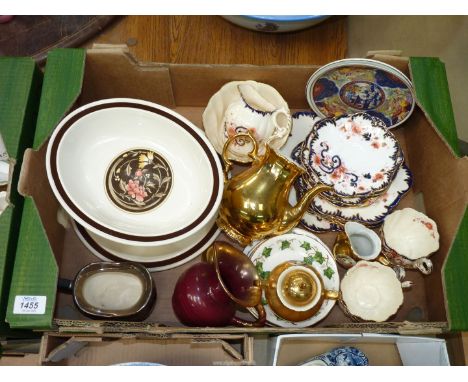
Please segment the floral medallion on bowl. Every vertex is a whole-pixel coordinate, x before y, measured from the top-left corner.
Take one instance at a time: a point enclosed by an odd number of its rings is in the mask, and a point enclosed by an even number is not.
[[[361,59],[347,59],[331,63],[321,68],[312,75],[307,85],[306,93],[309,104],[316,113],[323,117],[337,117],[358,112],[366,112],[383,120],[386,126],[390,128],[396,127],[408,119],[415,107],[415,96],[411,81],[400,71],[390,65],[373,60]]]
[[[169,164],[166,159],[159,154],[151,150],[145,149],[134,149],[125,152],[116,157],[108,169],[106,175],[106,192],[112,202],[118,207],[130,212],[144,212],[157,207],[167,198],[172,186],[172,172]]]

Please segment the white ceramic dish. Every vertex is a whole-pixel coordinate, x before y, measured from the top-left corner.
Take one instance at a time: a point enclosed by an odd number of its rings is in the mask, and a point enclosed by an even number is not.
[[[391,183],[404,159],[398,141],[381,120],[365,113],[360,113],[349,116],[345,116],[335,119],[325,119],[315,124],[312,131],[307,138],[302,149],[302,164],[311,172],[315,174],[322,183],[333,187],[336,194],[343,197],[372,197],[384,191]]]
[[[250,131],[259,143],[259,153],[263,154],[266,141],[273,149],[278,149],[283,146],[288,138],[292,123],[288,105],[278,91],[268,84],[252,81],[233,81],[226,84],[211,97],[203,114],[203,123],[206,135],[218,153],[222,154],[224,144],[229,137],[237,133]],[[252,150],[251,144],[240,140],[236,145],[232,145],[228,151],[228,157],[233,160],[245,163],[253,160],[246,155]]]
[[[292,159],[292,154],[294,149],[306,139],[315,124],[322,119],[316,115],[318,114],[311,111],[301,111],[293,114],[292,117],[292,126],[291,131],[289,137],[286,142],[279,150],[280,153],[285,156]],[[300,164],[302,167],[302,163],[297,163]]]
[[[412,176],[410,171],[406,165],[402,165],[398,171],[396,176],[389,187],[384,194],[375,198],[371,204],[361,207],[339,207],[322,198],[317,197],[312,201],[308,211],[317,214],[322,217],[327,218],[331,218],[344,224],[348,221],[354,221],[369,226],[378,226],[383,222],[387,215],[391,213],[396,207],[402,198],[408,191],[412,184]],[[303,189],[300,179],[298,185],[301,190]]]
[[[279,264],[289,261],[295,261],[304,262],[314,267],[322,277],[324,284],[324,288],[328,290],[339,290],[340,282],[337,266],[332,254],[326,245],[312,233],[296,228],[289,233],[254,243],[244,249],[244,252],[249,256],[259,272],[261,276],[266,276],[265,272],[270,272]],[[291,322],[278,317],[267,304],[265,307],[267,318],[267,322],[271,325],[283,327],[307,327],[315,324],[326,317],[336,303],[336,300],[325,300],[320,309],[314,316],[307,320],[298,322]],[[255,309],[248,309],[252,314],[256,314]]]
[[[161,271],[174,268],[187,262],[201,254],[211,245],[221,232],[214,223],[209,225],[189,238],[175,244],[171,244],[160,247],[133,247],[107,241],[93,234],[72,220],[72,226],[79,239],[85,246],[89,250],[100,259],[106,261],[120,261],[124,260],[139,263],[147,267],[150,272]]]
[[[263,32],[276,33],[292,32],[311,27],[327,19],[330,16],[318,15],[232,15],[228,16],[222,16],[222,17],[235,24],[251,30]]]
[[[367,226],[380,225],[387,214],[393,210],[412,185],[412,174],[404,163],[399,169],[395,178],[386,192],[381,196],[376,198],[371,206],[359,207],[340,207],[335,205],[320,197],[316,197],[311,204],[314,208],[309,208],[301,220],[301,224],[311,231],[318,233],[343,231],[342,227],[328,220],[325,216],[336,217],[342,221],[346,219],[359,222],[367,225]],[[293,116],[293,125],[290,137],[285,145],[280,151],[285,156],[297,162],[297,159],[294,155],[294,150],[302,143],[314,126],[321,119],[313,112],[296,112]],[[291,190],[289,202],[294,206],[297,202],[297,186],[295,190]],[[296,186],[300,184],[299,180]]]
[[[131,99],[109,99],[95,102],[79,108],[63,119],[54,131],[49,142],[46,159],[47,173],[53,191],[62,206],[74,220],[95,234],[109,240],[125,244],[144,246],[164,245],[176,242],[192,235],[208,224],[217,213],[223,191],[223,174],[220,160],[203,132],[186,119],[169,109],[153,103]]]
[[[411,208],[404,208],[404,209],[396,211],[386,217],[382,228],[383,234],[384,244],[398,254],[411,260],[415,260],[427,257],[439,249],[439,235],[436,222],[420,212]]]
[[[386,320],[391,316],[396,313],[403,302],[403,287],[411,286],[410,282],[401,283],[393,269],[377,262],[359,261],[357,264],[348,270],[341,283],[341,289],[342,299],[348,312],[352,315],[366,321],[372,321],[381,322]]]

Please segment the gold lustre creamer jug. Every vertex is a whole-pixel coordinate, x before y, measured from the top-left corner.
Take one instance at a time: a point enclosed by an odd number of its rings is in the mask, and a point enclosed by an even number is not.
[[[258,156],[258,148],[257,143],[250,133],[240,133],[229,138],[226,142],[223,149],[223,158],[225,165],[225,185],[217,225],[231,237],[243,245],[247,245],[253,241],[272,235],[277,235],[287,232],[296,226],[308,207],[313,198],[319,193],[331,190],[331,187],[319,184],[307,192],[295,207],[289,204],[289,194],[295,180],[304,170],[291,161],[275,152],[267,143],[265,147],[265,152],[263,156]],[[233,165],[227,156],[227,151],[230,144],[240,138],[245,138],[253,143],[253,150],[248,154],[253,160],[251,167],[229,179],[228,174]]]

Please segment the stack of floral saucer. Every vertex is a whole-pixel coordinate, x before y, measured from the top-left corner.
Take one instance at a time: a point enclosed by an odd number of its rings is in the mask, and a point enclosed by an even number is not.
[[[348,221],[356,221],[374,229],[381,225],[386,215],[392,211],[411,186],[412,180],[411,172],[404,163],[404,155],[397,140],[380,119],[364,112],[332,119],[320,119],[313,113],[302,113],[294,114],[292,134],[287,145],[282,151],[305,169],[304,173],[297,181],[295,185],[297,195],[291,195],[292,203],[301,198],[304,193],[319,182],[333,187],[333,191],[327,192],[314,199],[302,220],[303,225],[315,232],[338,231]]]

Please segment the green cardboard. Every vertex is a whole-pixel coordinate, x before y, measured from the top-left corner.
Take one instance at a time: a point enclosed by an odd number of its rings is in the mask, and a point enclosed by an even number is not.
[[[460,157],[460,151],[454,116],[444,63],[437,58],[427,57],[410,57],[410,68],[413,84],[415,89],[418,102],[423,106],[424,110],[429,116],[437,128],[456,155]]]
[[[418,100],[441,134],[457,156],[461,156],[447,78],[444,63],[437,58],[421,57],[410,58],[410,66],[413,82]],[[468,288],[468,279],[465,274],[468,269],[468,209],[466,209],[465,214],[454,241],[443,270],[447,303],[449,325],[452,330],[468,330],[468,301],[466,295]]]
[[[445,294],[447,303],[449,322],[451,330],[458,331],[468,331],[468,301],[467,297],[468,287],[468,279],[467,275],[468,265],[468,208],[467,208],[455,239],[444,267],[444,276]]]
[[[13,335],[5,321],[5,316],[10,286],[11,276],[18,238],[24,199],[17,191],[17,186],[24,150],[32,145],[34,134],[42,80],[42,75],[32,58],[22,58],[0,57],[0,131],[10,158],[16,161],[11,180],[9,200],[10,204],[0,216],[0,335]],[[15,335],[22,335],[20,332]]]
[[[56,261],[51,249],[37,210],[32,199],[27,197],[24,207],[21,228],[19,234],[19,240],[14,267],[6,318],[11,328],[20,329],[51,329],[55,303],[58,272]],[[59,121],[73,105],[80,94],[84,73],[85,51],[81,49],[57,49],[49,53],[44,77],[33,147],[37,149],[45,141]],[[15,314],[13,311],[15,298],[19,295],[32,296],[47,296],[45,314]]]

